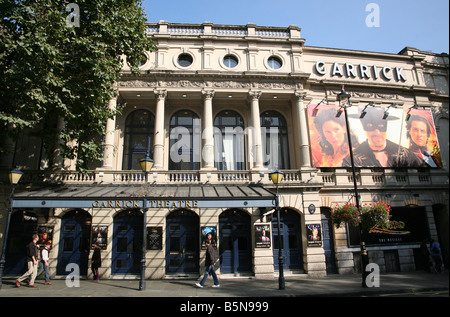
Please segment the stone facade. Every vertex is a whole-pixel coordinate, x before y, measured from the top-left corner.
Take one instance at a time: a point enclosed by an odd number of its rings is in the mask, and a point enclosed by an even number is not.
[[[431,110],[436,127],[443,163],[443,168],[357,168],[357,180],[362,204],[385,200],[393,207],[423,207],[427,222],[422,224],[430,237],[440,241],[448,262],[448,107],[448,55],[430,53],[407,47],[397,54],[369,52],[306,46],[297,25],[285,28],[257,26],[252,24],[243,26],[204,24],[177,24],[162,21],[145,25],[148,35],[155,43],[158,50],[146,53],[140,68],[142,75],[131,75],[125,56],[122,80],[116,84],[117,96],[108,104],[112,108],[121,107],[121,114],[107,121],[103,161],[86,174],[76,173],[74,161],[61,161],[60,172],[50,174],[37,168],[45,165],[45,157],[39,163],[33,153],[40,150],[40,141],[24,134],[14,146],[17,152],[0,157],[0,166],[6,174],[14,158],[20,156],[19,164],[25,175],[18,192],[40,187],[51,179],[67,185],[108,186],[120,185],[139,186],[144,184],[182,186],[248,185],[256,184],[275,191],[275,187],[268,178],[268,173],[277,167],[266,163],[275,153],[268,153],[262,136],[261,116],[275,112],[285,121],[284,179],[279,186],[281,210],[293,216],[295,229],[287,241],[298,256],[289,255],[293,269],[287,269],[287,274],[306,274],[310,276],[324,276],[332,271],[343,274],[358,271],[359,246],[350,243],[349,233],[345,228],[337,229],[328,223],[329,210],[335,205],[352,200],[353,180],[350,168],[315,168],[312,163],[307,106],[322,103],[337,104],[336,97],[343,87],[351,94],[353,106],[373,105],[385,109],[394,105],[405,110],[414,107]],[[267,248],[256,248],[256,226],[271,225],[270,237],[278,236],[274,211],[243,207],[238,210],[249,224],[250,232],[245,237],[251,239],[246,247],[236,246],[231,250],[220,248],[226,243],[221,236],[232,223],[220,223],[227,208],[189,208],[198,218],[198,229],[208,226],[219,228],[217,253],[221,256],[218,272],[225,275],[249,274],[259,277],[277,275],[274,242]],[[214,163],[216,142],[213,128],[218,115],[231,112],[241,118],[245,132],[241,165],[233,170]],[[171,157],[171,135],[174,117],[183,118],[183,111],[198,119],[198,126],[192,126],[201,146],[197,165],[181,169]],[[384,271],[394,270],[407,271],[418,269],[418,251],[421,240],[405,243],[388,243],[368,245],[369,259]],[[154,208],[147,213],[146,227],[162,227],[162,248],[146,251],[146,277],[153,279],[190,274],[168,274],[169,253],[177,251],[167,247],[171,237],[166,222],[174,208]],[[121,278],[137,275],[120,273],[113,265],[116,248],[114,221],[125,208],[93,208],[86,208],[91,226],[108,226],[107,245],[102,251],[101,275],[105,278]],[[146,182],[132,161],[143,157],[144,151],[131,152],[130,135],[143,134],[127,131],[128,119],[139,110],[151,113],[152,127],[147,133],[150,144],[139,144],[149,152],[155,162]],[[57,264],[61,257],[62,219],[74,208],[56,208],[43,212],[40,207],[37,213],[37,225],[53,226],[52,275],[58,277]],[[225,255],[229,250],[234,257],[244,250],[252,268],[241,271],[236,264],[224,273]],[[306,235],[310,225],[322,225],[321,245],[315,247]],[[195,248],[197,274],[202,272],[204,252],[198,243]],[[7,206],[3,204],[0,231],[4,232]],[[10,187],[2,186],[2,197],[7,197]],[[436,222],[446,220],[447,226],[437,227]],[[315,212],[309,210],[310,206],[315,206]]]

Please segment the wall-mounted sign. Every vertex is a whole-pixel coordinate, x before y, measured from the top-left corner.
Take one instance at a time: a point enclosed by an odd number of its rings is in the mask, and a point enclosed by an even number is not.
[[[322,245],[322,239],[321,224],[308,224],[307,226],[306,224],[307,233],[306,231],[307,237],[307,243],[308,247],[321,247]]]
[[[161,225],[156,227],[147,227],[147,232],[146,236],[147,246],[146,244],[147,250],[162,250],[162,229]]]
[[[403,74],[403,67],[396,67],[368,65],[363,64],[355,65],[348,63],[340,64],[336,62],[328,65],[323,61],[317,61],[314,66],[314,69],[317,74],[321,76],[325,75],[329,72],[332,77],[338,76],[339,77],[353,78],[368,79],[372,79],[376,80],[380,77],[388,81],[393,80],[403,82],[407,81]]]
[[[354,166],[362,167],[441,167],[442,164],[437,136],[432,114],[430,110],[406,108],[402,109],[392,107],[388,108],[365,106],[361,107],[349,107],[347,111],[353,150]],[[308,105],[308,115],[310,131],[310,140],[313,163],[313,167],[347,167],[351,166],[345,117],[338,105]]]
[[[270,224],[264,224],[262,225],[255,225],[255,243],[256,248],[270,248],[271,246]]]
[[[207,249],[206,243],[208,240],[210,244],[215,248],[217,248],[217,227],[213,226],[205,226],[201,228],[201,240],[202,246],[201,244],[202,249]]]
[[[99,245],[101,249],[105,250],[107,246],[107,240],[108,226],[92,226],[92,237],[91,241],[92,241],[91,247],[92,249],[95,244]]]

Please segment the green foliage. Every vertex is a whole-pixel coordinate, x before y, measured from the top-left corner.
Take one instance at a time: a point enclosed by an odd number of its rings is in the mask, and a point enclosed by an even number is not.
[[[66,20],[69,14],[65,6],[73,1],[55,0],[23,1],[0,0],[0,135],[6,134],[14,138],[25,128],[33,127],[37,135],[43,139],[45,148],[48,154],[52,154],[59,138],[64,141],[63,155],[67,158],[77,157],[77,169],[86,169],[90,161],[98,159],[102,151],[102,143],[97,141],[105,132],[105,122],[116,114],[108,108],[108,102],[115,94],[114,85],[120,78],[124,55],[133,60],[138,60],[144,51],[154,50],[154,44],[146,35],[144,28],[145,17],[139,0],[79,0],[75,1],[80,10],[79,27],[67,25]],[[57,123],[59,118],[64,118],[64,127],[58,129]],[[138,73],[137,67],[133,67],[132,72]]]
[[[384,229],[388,229],[390,226],[390,213],[391,207],[382,201],[374,204],[365,204],[359,209],[353,204],[347,204],[338,206],[333,208],[331,212],[331,220],[339,229],[341,225],[348,223],[350,225],[356,226],[361,225],[361,229],[369,233],[373,228]]]
[[[343,224],[348,223],[355,226],[359,224],[359,213],[357,208],[354,204],[350,204],[346,203],[345,205],[338,206],[332,209],[331,214],[331,220],[336,226],[338,229]]]
[[[390,213],[391,207],[382,201],[374,204],[365,204],[361,209],[360,219],[362,230],[369,232],[374,228],[382,229],[386,229],[389,227]]]

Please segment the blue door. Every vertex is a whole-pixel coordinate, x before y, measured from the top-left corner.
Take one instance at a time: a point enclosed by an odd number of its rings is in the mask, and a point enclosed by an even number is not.
[[[142,256],[142,247],[143,215],[139,211],[133,210],[120,212],[114,219],[113,238],[112,263],[112,274],[138,274],[141,268],[140,263]]]
[[[27,270],[26,257],[26,245],[31,242],[33,234],[37,233],[37,216],[33,214],[27,213],[27,217],[21,209],[13,213],[11,217],[6,251],[5,256],[6,262],[4,272],[5,275],[15,275],[22,274]]]
[[[61,224],[61,229],[59,247],[57,270],[57,275],[65,275],[70,273],[72,271],[66,271],[66,266],[71,263],[78,264],[80,271],[80,275],[87,275],[88,265],[88,260],[90,247],[91,217],[85,210],[73,210],[64,215]]]
[[[283,208],[280,212],[281,220],[280,227],[281,243],[283,251],[284,265],[284,269],[295,270],[303,270],[303,255],[301,239],[301,222],[300,215],[296,212],[292,210]],[[276,271],[279,268],[278,263],[279,246],[278,242],[279,238],[278,231],[278,222],[277,211],[273,215],[272,225],[273,245],[274,267]]]
[[[193,273],[197,274],[199,271],[199,237],[200,233],[199,222],[199,218],[194,212],[187,210],[177,210],[168,215],[166,221],[166,274],[189,274]]]
[[[235,209],[231,209],[222,213],[219,218],[219,246],[220,268],[221,273],[227,274],[234,273],[248,273],[252,272],[252,258],[251,235],[251,222],[250,215],[240,210]]]
[[[326,265],[326,274],[335,274],[336,272],[335,256],[334,247],[334,242],[332,230],[332,223],[330,219],[329,220],[330,211],[329,209],[321,208],[321,215],[322,219],[321,221],[322,227],[323,243],[323,247],[325,255]]]

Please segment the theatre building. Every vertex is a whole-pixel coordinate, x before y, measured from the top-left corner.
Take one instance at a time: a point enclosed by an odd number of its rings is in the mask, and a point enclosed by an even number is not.
[[[11,151],[0,157],[1,180],[0,221],[1,244],[5,240],[11,188],[6,174],[16,166],[24,173],[14,193],[6,247],[5,275],[18,276],[24,272],[24,250],[33,233],[39,233],[41,245],[51,239],[50,274],[54,279],[71,273],[71,263],[78,265],[81,275],[91,278],[90,263],[94,244],[99,243],[102,259],[101,278],[139,278],[143,262],[147,279],[198,277],[203,273],[206,236],[211,232],[220,261],[216,266],[219,277],[239,276],[272,277],[279,273],[278,253],[282,251],[285,275],[325,276],[329,274],[348,274],[360,272],[360,239],[365,240],[370,262],[379,264],[381,272],[399,272],[424,270],[425,264],[420,248],[422,242],[430,238],[439,241],[445,263],[448,267],[449,163],[449,61],[447,53],[437,54],[407,47],[396,54],[307,46],[298,26],[266,27],[254,25],[177,24],[162,21],[145,25],[148,35],[158,48],[141,56],[139,76],[132,75],[125,57],[122,80],[116,83],[117,96],[110,101],[109,107],[122,109],[120,114],[106,122],[103,159],[85,173],[76,172],[74,160],[60,160],[57,170],[48,171],[41,141],[26,130],[17,141],[1,138]],[[392,206],[391,215],[397,226],[360,236],[356,226],[336,227],[330,220],[332,209],[355,201],[355,183],[361,206],[382,202]],[[343,89],[350,95],[351,106],[347,106],[349,131],[345,127],[345,116],[337,98]],[[277,169],[285,173],[278,186],[280,215],[275,210],[277,188],[268,175]],[[153,168],[145,174],[139,162],[148,156],[153,160]],[[351,135],[355,179],[352,173],[347,134]]]

